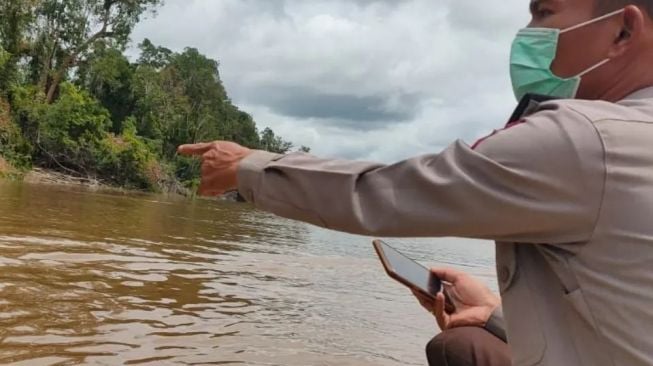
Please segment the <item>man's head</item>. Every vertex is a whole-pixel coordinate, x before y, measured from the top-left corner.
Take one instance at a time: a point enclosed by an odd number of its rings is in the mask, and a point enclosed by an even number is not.
[[[530,5],[532,17],[529,27],[536,27],[566,29],[617,10],[624,9],[621,13],[560,35],[556,58],[552,66],[552,72],[561,77],[572,77],[606,59],[612,60],[584,76],[576,97],[586,99],[602,99],[616,101],[638,89],[648,86],[653,86],[653,45],[653,0],[532,0]]]

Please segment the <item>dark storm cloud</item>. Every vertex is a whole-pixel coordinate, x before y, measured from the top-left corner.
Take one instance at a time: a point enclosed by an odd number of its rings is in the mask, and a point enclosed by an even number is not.
[[[420,99],[418,95],[402,95],[394,98],[390,96],[360,96],[344,93],[325,93],[319,90],[302,87],[279,87],[264,88],[253,93],[251,101],[265,105],[278,114],[296,118],[311,118],[335,120],[350,125],[354,128],[370,128],[390,122],[395,123],[410,120],[415,117]]]

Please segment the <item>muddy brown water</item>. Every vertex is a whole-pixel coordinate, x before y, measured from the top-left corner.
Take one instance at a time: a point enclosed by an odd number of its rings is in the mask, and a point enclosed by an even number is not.
[[[332,232],[258,212],[247,205],[159,196],[93,192],[80,188],[0,182],[0,365],[425,365],[424,345],[437,331],[434,321],[402,287],[386,277],[371,247],[370,238]],[[493,286],[493,247],[490,243],[451,239],[419,240],[392,240],[392,244],[428,265],[453,265],[477,274]]]

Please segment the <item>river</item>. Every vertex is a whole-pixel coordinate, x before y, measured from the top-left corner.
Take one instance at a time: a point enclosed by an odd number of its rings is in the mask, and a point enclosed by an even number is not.
[[[40,366],[45,365],[383,365],[425,365],[424,344],[438,331],[434,319],[417,304],[408,291],[385,275],[368,238],[338,233],[283,219],[252,209],[250,205],[144,194],[94,192],[81,188],[0,182],[0,364]],[[388,241],[426,265],[457,266],[480,276],[496,289],[493,272],[494,250],[491,243],[457,239],[397,239]]]

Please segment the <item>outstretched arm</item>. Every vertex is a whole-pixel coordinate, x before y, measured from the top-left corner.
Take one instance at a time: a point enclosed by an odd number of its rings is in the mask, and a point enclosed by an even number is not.
[[[572,110],[550,110],[537,113],[515,127],[500,132],[473,149],[459,140],[440,153],[418,157],[390,165],[319,158],[305,154],[278,155],[260,151],[239,150],[226,142],[204,145],[195,153],[203,153],[203,189],[212,195],[237,186],[242,196],[262,209],[286,217],[341,231],[378,236],[405,236],[420,237],[457,236],[517,242],[554,244],[584,241],[590,237],[597,217],[603,190],[604,168],[602,144],[592,124]],[[229,187],[215,185],[220,180],[231,183]],[[181,147],[179,151],[187,153],[193,147]],[[224,171],[229,171],[228,178],[224,178]]]

